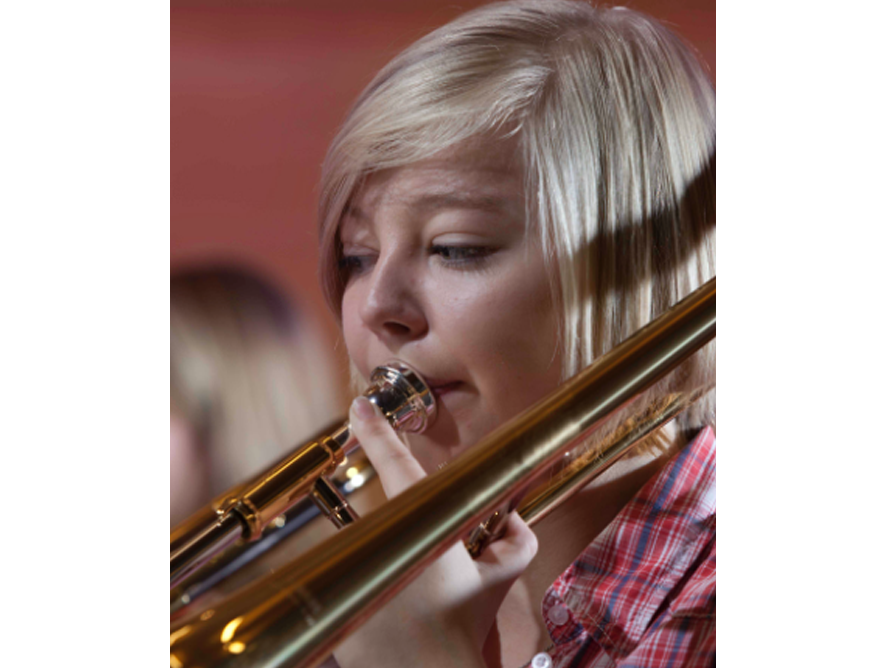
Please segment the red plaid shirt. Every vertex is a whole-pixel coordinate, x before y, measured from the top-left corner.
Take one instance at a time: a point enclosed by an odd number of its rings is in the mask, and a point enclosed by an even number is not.
[[[562,668],[659,667],[689,668],[715,666],[715,434],[707,427],[640,491],[586,550],[549,588],[543,601],[544,616],[553,644],[546,654],[537,655],[530,665]]]

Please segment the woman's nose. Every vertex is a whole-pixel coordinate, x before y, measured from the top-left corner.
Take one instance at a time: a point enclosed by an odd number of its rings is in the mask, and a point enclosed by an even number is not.
[[[422,336],[426,333],[428,325],[418,292],[416,276],[409,270],[407,264],[394,258],[380,258],[375,264],[370,279],[371,283],[365,299],[360,310],[361,317],[366,326],[388,345],[396,345]]]

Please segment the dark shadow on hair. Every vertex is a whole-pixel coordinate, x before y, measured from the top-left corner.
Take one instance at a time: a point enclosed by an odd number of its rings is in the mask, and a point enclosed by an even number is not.
[[[613,230],[602,230],[580,253],[578,259],[584,279],[592,286],[589,294],[596,295],[601,304],[615,304],[620,309],[652,278],[657,291],[653,296],[653,304],[665,304],[658,311],[683,298],[676,277],[682,267],[697,253],[716,224],[716,151],[714,150],[698,174],[685,189],[681,196],[673,196],[671,203],[646,218]],[[619,338],[626,338],[632,331],[624,331]],[[624,326],[632,330],[630,323],[624,322]],[[652,312],[649,317],[658,316],[659,312]],[[594,350],[595,357],[604,351]]]

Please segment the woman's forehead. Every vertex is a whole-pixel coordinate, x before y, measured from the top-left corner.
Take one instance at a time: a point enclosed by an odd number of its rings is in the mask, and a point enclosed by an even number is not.
[[[379,206],[398,205],[421,211],[431,211],[444,208],[472,209],[504,214],[523,213],[524,203],[522,162],[518,158],[513,142],[474,141],[462,143],[419,162],[371,174],[354,195],[344,213],[344,218],[352,218],[356,222],[369,219]]]

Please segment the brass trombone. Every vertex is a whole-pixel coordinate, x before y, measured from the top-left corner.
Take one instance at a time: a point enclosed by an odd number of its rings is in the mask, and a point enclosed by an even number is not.
[[[232,545],[212,555],[204,564],[177,581],[170,589],[170,615],[172,620],[180,617],[204,595],[217,590],[223,582],[238,575],[251,564],[270,552],[311,531],[310,526],[326,511],[326,507],[321,507],[313,495],[309,495],[273,520],[263,531],[259,540],[253,541],[241,538]],[[375,477],[376,473],[368,459],[361,451],[348,456],[328,482],[337,489],[340,495],[348,498]]]
[[[402,493],[394,502],[388,503],[279,571],[238,592],[219,605],[176,624],[171,633],[170,667],[188,666],[316,666],[345,637],[359,626],[448,548],[493,514],[506,512],[575,442],[607,424],[607,420],[716,336],[716,278],[712,280],[517,417],[503,425],[454,462]],[[631,433],[612,442],[588,470],[535,497],[529,505],[537,518],[623,455],[634,443],[685,407],[694,397],[677,397],[657,416],[639,421]]]
[[[231,552],[235,544],[259,540],[274,520],[308,498],[339,528],[356,520],[357,515],[337,486],[327,478],[359,446],[352,433],[349,422],[325,430],[250,480],[227,491],[205,508],[183,522],[170,533],[170,569],[171,585],[176,585],[203,566],[203,571],[224,552]],[[420,433],[432,423],[436,412],[435,400],[426,383],[410,366],[398,361],[374,369],[364,395],[381,409],[393,427],[399,431]]]

